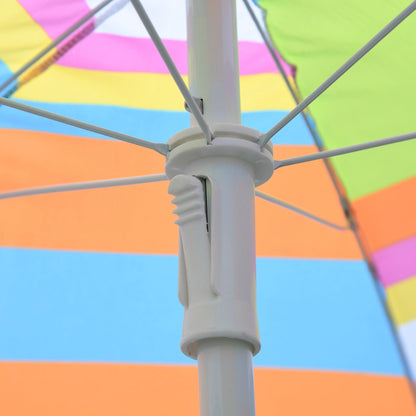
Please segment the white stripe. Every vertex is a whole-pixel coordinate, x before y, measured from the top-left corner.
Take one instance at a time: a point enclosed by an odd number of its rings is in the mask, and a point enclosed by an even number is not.
[[[400,338],[402,342],[403,348],[411,370],[413,378],[416,382],[416,319],[406,323],[399,326],[399,332]]]
[[[128,4],[129,0],[118,0],[111,4],[95,16],[95,20],[96,30],[99,25],[100,25],[112,15],[116,14],[117,13],[124,7]]]
[[[263,44],[264,42],[250,15],[247,10],[246,6],[244,4],[241,0],[236,0],[237,4],[237,14],[238,36],[239,41],[249,41],[261,43]],[[262,23],[263,21],[262,13],[260,8],[253,4],[253,10],[256,15],[258,20]]]
[[[142,3],[162,39],[182,40],[186,40],[186,0],[142,0]],[[141,23],[132,5],[130,4],[123,8],[100,25],[96,30],[98,32],[123,36],[145,38],[149,37],[145,29]],[[263,43],[261,38],[242,1],[237,0],[238,39],[242,41],[249,41]],[[92,8],[96,6],[102,0],[86,0],[86,3]],[[260,21],[262,21],[261,12],[259,8],[254,6],[255,11]]]

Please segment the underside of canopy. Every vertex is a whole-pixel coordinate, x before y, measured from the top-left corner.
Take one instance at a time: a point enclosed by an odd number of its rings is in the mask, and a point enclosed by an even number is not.
[[[416,254],[416,167],[414,160],[416,142],[411,141],[331,160],[332,164],[345,189],[355,219],[359,227],[360,237],[365,245],[376,273],[385,290],[391,314],[396,324],[413,373],[416,373]],[[311,115],[317,122],[317,128],[325,148],[332,149],[365,141],[370,137],[376,139],[414,130],[414,76],[415,56],[410,52],[416,45],[415,16],[411,16],[394,31],[310,106]],[[296,66],[296,80],[301,96],[305,96],[407,5],[407,1],[362,2],[356,1],[345,4],[334,4],[324,0],[312,2],[301,1],[294,4],[263,0],[258,3],[267,11],[266,20],[269,31],[278,48],[287,61]]]
[[[0,409],[4,414],[83,414],[166,414],[192,414],[197,412],[196,371],[178,349],[182,312],[176,298],[177,232],[165,183],[35,196],[0,201],[1,288],[0,381],[4,396]],[[263,349],[255,360],[256,403],[258,414],[346,414],[414,415],[414,408],[403,362],[392,329],[353,232],[334,229],[260,199],[256,205],[258,308]],[[103,12],[72,36],[72,43],[55,48],[1,93],[24,103],[148,141],[162,143],[190,124],[180,92],[130,5],[111,17]],[[415,281],[415,143],[410,142],[333,159],[332,165],[346,196],[368,254],[384,287],[409,363],[414,366],[416,338]],[[98,134],[0,107],[0,192],[41,186],[157,174],[164,171],[164,157],[151,151],[109,139]],[[414,131],[411,113],[414,17],[410,18],[313,104],[309,110],[326,150]],[[290,82],[303,98],[406,6],[403,1],[343,5],[322,1],[277,2],[262,0],[259,4],[267,11],[267,28],[285,61],[280,60]],[[0,83],[6,80],[36,54],[97,5],[98,1],[3,0],[0,16]],[[238,9],[242,124],[266,132],[296,105],[242,2],[237,1]],[[335,224],[349,225],[323,161],[282,168],[260,190]],[[188,82],[184,1],[154,2],[143,2],[182,76]],[[273,138],[275,159],[281,160],[318,151],[300,115]]]

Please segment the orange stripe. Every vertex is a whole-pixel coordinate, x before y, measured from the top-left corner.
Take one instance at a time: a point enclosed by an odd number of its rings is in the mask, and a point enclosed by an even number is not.
[[[38,196],[4,201],[0,203],[0,217],[8,220],[1,224],[0,244],[4,246],[17,247],[136,253],[177,254],[177,232],[172,211],[171,197],[167,193],[167,183],[145,185]],[[0,191],[53,184],[160,173],[164,171],[164,159],[152,151],[113,141],[90,139],[45,133],[4,130],[2,136],[0,159]],[[259,201],[257,207],[257,227],[258,255],[268,256],[355,259],[360,257],[352,233],[335,231],[264,201]],[[343,224],[343,215],[322,163],[317,162],[282,169],[260,189],[332,221]],[[278,146],[276,150],[280,158],[290,157],[314,151],[311,146]]]
[[[361,255],[353,235],[350,231],[341,232],[325,226],[260,199],[256,204],[257,250],[259,256],[271,256],[340,259],[360,259]],[[258,189],[339,225],[345,225],[345,218],[332,183],[322,161],[308,163],[292,166],[277,170],[271,179]],[[279,145],[274,147],[274,159],[285,159],[317,151],[313,146],[285,146]]]
[[[416,176],[361,198],[351,203],[369,248],[372,252],[383,248],[412,236],[416,234]]]
[[[256,369],[255,374],[256,402],[256,410],[259,415],[294,415],[299,416],[303,415],[330,416],[372,415],[383,416],[391,415],[416,416],[416,411],[407,379],[398,377],[348,373],[265,369]]]
[[[0,405],[0,414],[12,416],[40,415],[44,416],[139,415],[198,415],[198,399],[197,372],[194,366],[124,365],[110,364],[42,363],[16,363],[2,362],[0,366],[0,387],[2,394]],[[345,373],[255,368],[256,411],[261,416],[290,415],[349,416],[353,415],[402,416],[416,416],[407,380],[399,377]]]

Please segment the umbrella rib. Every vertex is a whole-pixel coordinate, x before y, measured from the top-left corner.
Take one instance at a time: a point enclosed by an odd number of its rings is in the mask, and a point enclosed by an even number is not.
[[[0,91],[2,91],[32,66],[36,63],[55,47],[61,42],[67,38],[72,34],[91,18],[95,15],[107,5],[114,0],[105,0],[93,9],[74,24],[64,32],[57,38],[24,65],[6,80],[0,87]]]
[[[336,149],[319,152],[297,157],[287,159],[279,160],[274,160],[274,169],[277,169],[281,167],[293,165],[336,156],[369,149],[382,146],[409,140],[416,138],[416,132],[415,132],[405,134],[386,138],[354,145]]]
[[[154,175],[150,175],[103,180],[84,182],[64,184],[40,187],[30,188],[0,193],[0,200],[37,195],[64,192],[75,191],[104,188],[122,186],[142,184],[165,181],[169,178],[164,174],[156,174]]]
[[[284,208],[324,225],[340,231],[350,230],[349,226],[341,226],[326,220],[293,205],[257,190],[255,192],[256,196],[267,201]]]
[[[119,140],[154,150],[163,155],[167,154],[169,150],[169,146],[164,143],[157,143],[148,141],[101,127],[70,118],[54,113],[21,103],[15,101],[4,97],[0,97],[0,104],[9,107],[29,113],[56,121],[65,124],[93,132]]]
[[[266,145],[271,138],[284,127],[299,114],[337,80],[382,40],[386,36],[413,12],[416,8],[416,0],[415,0],[398,15],[379,32],[366,44],[359,50],[308,96],[303,100],[271,129],[259,138],[259,143],[262,148]]]
[[[209,127],[206,120],[201,112],[179,72],[169,53],[163,43],[145,10],[139,0],[130,0],[158,51],[184,98],[186,103],[206,137],[208,143],[211,143],[214,136]]]

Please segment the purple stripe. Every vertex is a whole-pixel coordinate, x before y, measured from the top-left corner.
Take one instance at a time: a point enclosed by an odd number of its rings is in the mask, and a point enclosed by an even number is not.
[[[374,264],[378,272],[379,277],[382,283],[386,287],[398,283],[408,278],[416,276],[416,236],[410,238],[383,249],[379,250],[373,254],[373,258]]]
[[[121,72],[143,72],[163,74],[168,74],[168,71],[150,39],[124,37],[110,34],[94,33],[85,39],[59,61],[60,65],[84,69]],[[239,43],[240,75],[251,75],[265,73],[278,73],[277,68],[265,46],[259,43],[243,41]],[[182,75],[187,75],[188,71],[187,58],[187,46],[185,41],[175,40],[164,40],[165,45]],[[287,76],[293,76],[294,71],[290,66],[282,61]]]
[[[59,64],[70,67],[94,70],[121,72],[142,72],[168,74],[167,68],[155,49],[151,40],[147,39],[134,38],[102,33],[93,33],[86,38],[59,60]],[[20,0],[21,4],[36,22],[40,25],[51,38],[56,38],[71,25],[90,11],[84,0],[57,0],[51,3],[50,0]],[[244,41],[239,43],[240,69],[241,75],[251,75],[265,73],[278,73],[276,66],[264,44],[255,42]],[[187,75],[187,57],[186,42],[177,40],[164,40],[167,48],[182,75]],[[283,68],[288,76],[294,76],[294,69],[280,58]]]

